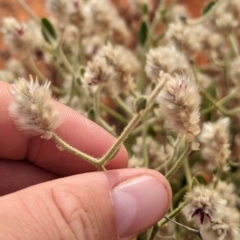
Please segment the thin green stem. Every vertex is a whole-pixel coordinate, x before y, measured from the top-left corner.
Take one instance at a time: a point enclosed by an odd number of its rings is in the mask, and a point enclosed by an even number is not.
[[[193,228],[187,226],[176,221],[171,219],[166,216],[165,217],[168,221],[172,222],[177,225],[179,225],[179,226],[184,228],[188,230],[189,231],[196,233],[197,236],[202,240],[204,239],[202,237],[200,231]]]
[[[149,96],[147,100],[147,106],[145,110],[141,112],[135,114],[134,116],[129,123],[125,128],[115,143],[108,151],[100,160],[100,164],[104,165],[110,161],[114,153],[115,154],[116,153],[116,149],[120,149],[120,147],[129,135],[136,125],[142,118],[146,113],[148,110],[148,106],[152,106],[151,105],[155,98],[161,90],[168,79],[168,75],[164,75],[161,80],[150,95]]]
[[[208,95],[208,93],[199,81],[198,78],[196,69],[194,65],[192,65],[193,72],[195,79],[196,82],[200,88],[202,93],[203,93],[203,94],[215,107],[216,108],[225,115],[228,115],[228,112],[218,104],[216,102],[211,96],[209,93]]]
[[[171,219],[172,218],[176,216],[187,204],[187,202],[185,201],[182,203],[176,208],[167,215],[167,218]],[[163,219],[158,223],[159,227],[162,226],[168,222],[168,219]]]
[[[135,135],[141,132],[143,128],[143,126],[141,125],[139,126],[138,126],[130,133],[133,135]],[[157,122],[158,120],[158,119],[154,117],[154,118],[149,119],[146,124],[149,126],[150,126]]]
[[[100,97],[102,87],[101,83],[100,85],[98,85],[96,90],[94,94],[94,103],[95,119],[96,123],[99,123],[100,115],[99,107]]]
[[[46,78],[38,68],[30,55],[28,55],[28,57],[26,59],[27,64],[29,67],[34,73],[38,78],[42,84],[43,83],[46,81]],[[51,85],[51,89],[54,93],[62,95],[66,93],[64,90],[57,87],[53,85]]]
[[[19,3],[29,15],[32,19],[38,23],[40,23],[38,16],[35,14],[36,13],[32,11],[32,10],[24,0],[17,0]]]
[[[128,105],[119,97],[117,96],[113,98],[113,101],[120,107],[131,117],[133,117],[133,110],[128,107]]]
[[[42,73],[38,68],[30,55],[27,55],[26,61],[31,70],[34,72],[42,84],[43,83],[47,80],[46,79]]]
[[[158,223],[157,223],[155,224],[154,224],[150,231],[149,235],[147,239],[148,240],[154,240],[154,238],[157,233],[159,229]]]
[[[109,114],[114,117],[122,123],[125,124],[129,123],[127,122],[129,121],[120,114],[114,110],[103,104],[100,104],[100,108],[101,108]]]
[[[215,180],[214,185],[214,190],[216,188],[221,177],[221,176],[223,169],[221,164],[218,168],[216,175],[214,176]]]
[[[162,171],[164,167],[173,161],[176,157],[177,151],[182,139],[183,139],[183,136],[179,136],[181,135],[179,134],[173,146],[174,147],[172,155],[163,163],[154,170],[161,172],[159,171]]]
[[[98,119],[98,124],[99,124],[106,130],[114,136],[116,137],[117,135],[113,127],[110,126],[105,120],[100,117]]]
[[[189,158],[185,158],[184,162],[183,163],[184,171],[187,182],[188,187],[189,191],[191,189],[192,181],[192,176],[190,170],[188,159]]]
[[[164,218],[153,226],[149,235],[148,240],[153,240],[158,231],[160,227],[167,223],[169,220],[170,219],[176,216],[183,208],[184,207],[187,205],[187,202],[185,201],[167,215],[167,218]]]
[[[238,42],[234,34],[232,34],[234,33],[230,34],[229,38],[229,42],[236,57],[239,57],[239,53]]]
[[[186,148],[185,150],[180,157],[173,167],[171,168],[165,176],[168,179],[170,179],[173,175],[179,168],[182,164],[191,151],[191,142],[187,142]]]
[[[217,102],[216,103],[217,106],[219,106],[228,102],[234,98],[235,97],[239,95],[240,87],[239,85],[237,88],[233,90],[233,91]],[[201,111],[201,115],[203,115],[207,114],[216,108],[214,105],[210,107],[208,107],[208,108]]]
[[[75,93],[75,85],[76,81],[75,76],[72,76],[71,90],[69,96],[69,98],[66,104],[66,105],[70,106],[71,103]]]
[[[142,141],[143,139],[142,147],[143,155],[144,167],[148,168],[149,166],[149,159],[147,146],[146,141],[148,128],[147,121],[147,113],[143,118],[143,122],[142,126],[143,124],[142,133]]]
[[[85,160],[93,165],[99,169],[100,167],[100,165],[97,158],[92,157],[85,153],[84,153],[77,149],[73,147],[60,138],[56,133],[52,133],[52,137],[55,142],[62,148],[67,151]]]
[[[195,19],[188,19],[187,22],[188,24],[193,25],[201,23],[208,19],[219,6],[221,4],[222,4],[223,1],[226,1],[224,0],[217,0],[219,1],[215,1],[215,3],[207,13],[206,13],[199,18]]]
[[[59,47],[58,51],[54,54],[56,55],[57,54],[61,59],[63,62],[66,68],[72,75],[73,76],[75,76],[75,72],[71,64],[67,58],[65,54],[62,49],[62,47]]]
[[[140,120],[142,116],[142,114],[138,113],[133,117],[129,123],[125,128],[115,143],[109,150],[100,160],[100,164],[104,165],[111,160],[112,157],[115,153],[117,148],[118,150],[122,144],[126,138],[127,138],[131,131]]]

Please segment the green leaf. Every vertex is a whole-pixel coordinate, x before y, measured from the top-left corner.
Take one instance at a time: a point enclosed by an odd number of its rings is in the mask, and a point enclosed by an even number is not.
[[[147,99],[144,97],[139,97],[136,101],[135,105],[136,109],[136,112],[140,112],[142,110],[146,108]]]
[[[215,5],[216,1],[211,1],[205,5],[202,12],[202,15],[204,15],[208,12],[209,12],[210,9]]]
[[[43,35],[46,41],[51,42],[50,40],[52,36],[53,39],[56,39],[57,35],[56,37],[56,33],[54,29],[54,28],[51,23],[47,18],[43,18],[41,19],[42,31]]]
[[[143,16],[144,15],[148,15],[149,11],[148,6],[147,4],[143,4],[142,9]]]
[[[148,29],[147,25],[145,21],[143,21],[140,28],[139,35],[139,41],[142,46],[144,45],[147,39],[148,33]]]
[[[80,73],[82,77],[84,76],[85,72],[85,68],[81,68]]]

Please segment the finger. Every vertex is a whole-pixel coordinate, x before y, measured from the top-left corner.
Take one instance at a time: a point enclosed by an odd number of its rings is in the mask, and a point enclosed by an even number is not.
[[[63,176],[95,170],[95,168],[79,158],[65,151],[59,151],[59,150],[53,140],[46,140],[36,137],[29,139],[21,132],[18,131],[12,119],[9,115],[8,110],[9,105],[12,99],[8,90],[10,85],[0,82],[0,109],[1,113],[0,118],[0,127],[1,131],[0,142],[0,157],[6,159],[21,160],[26,158],[30,161],[43,168]],[[56,133],[69,144],[94,157],[101,157],[113,144],[115,140],[112,136],[99,126],[66,106],[56,102],[56,106],[60,112],[61,116],[61,125],[57,128]],[[108,167],[109,169],[116,168],[122,168],[127,166],[127,154],[126,150],[123,146]]]
[[[169,208],[171,199],[171,192],[170,187],[166,179],[156,171],[145,169],[125,169],[103,172],[87,173],[45,183],[0,198],[0,239],[12,239],[19,238],[19,233],[21,239],[64,239],[99,240],[125,238],[135,235],[152,225],[163,217]]]
[[[27,161],[12,161],[8,160],[0,159],[0,196],[14,192],[33,185],[44,182],[52,180],[59,178],[59,176],[55,174],[44,169],[38,167],[31,163]]]

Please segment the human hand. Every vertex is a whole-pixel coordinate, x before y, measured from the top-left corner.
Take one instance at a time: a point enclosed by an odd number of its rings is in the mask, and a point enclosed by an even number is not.
[[[8,90],[10,85],[0,82],[0,195],[6,195],[0,198],[0,239],[40,239],[95,240],[114,240],[119,238],[130,239],[163,217],[169,207],[171,199],[171,191],[167,180],[157,172],[147,169],[121,169],[127,167],[127,153],[123,146],[114,159],[108,164],[107,169],[116,169],[103,172],[94,172],[94,167],[83,160],[65,151],[60,151],[52,140],[47,140],[36,137],[29,139],[17,129],[8,112],[11,96]],[[114,142],[114,138],[99,126],[60,103],[55,103],[62,117],[60,126],[56,130],[57,134],[70,144],[86,153],[96,157],[102,156]]]

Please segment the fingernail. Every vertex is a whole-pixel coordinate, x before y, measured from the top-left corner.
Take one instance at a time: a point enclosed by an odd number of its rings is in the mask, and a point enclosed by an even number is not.
[[[130,179],[126,181],[121,183],[114,188],[111,193],[116,216],[117,225],[119,237],[126,237],[132,234],[137,233],[149,227],[163,217],[167,211],[169,198],[168,193],[164,185],[157,178],[150,175],[144,175],[136,178]]]

